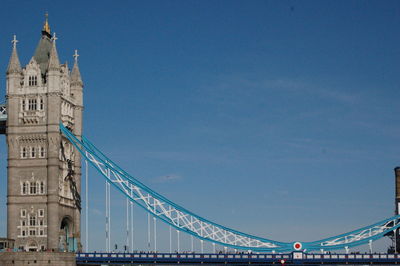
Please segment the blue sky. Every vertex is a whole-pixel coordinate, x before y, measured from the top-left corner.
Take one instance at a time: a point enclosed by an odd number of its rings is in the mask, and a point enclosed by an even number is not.
[[[3,71],[0,80],[5,94],[5,73],[11,50],[11,38],[16,33],[21,63],[27,64],[38,43],[45,12],[49,11],[49,20],[52,31],[57,33],[57,47],[61,61],[72,65],[74,49],[78,49],[81,73],[85,84],[84,134],[100,148],[129,172],[160,193],[198,214],[216,222],[245,232],[283,241],[310,241],[352,230],[393,215],[394,209],[394,167],[399,165],[400,120],[399,113],[400,83],[400,2],[396,1],[65,1],[9,1],[5,0],[0,10],[0,67]],[[90,184],[91,210],[91,233],[90,246],[92,250],[104,250],[104,181],[92,171]],[[124,201],[117,191],[113,191],[113,243],[123,244]],[[6,147],[3,136],[1,143],[0,214],[0,235],[5,235],[6,195]],[[145,214],[137,210],[135,214],[136,247],[144,250],[146,239]],[[168,227],[159,225],[159,248],[168,250]],[[388,241],[382,241],[378,246],[383,250]],[[187,239],[182,237],[183,244],[189,249]]]

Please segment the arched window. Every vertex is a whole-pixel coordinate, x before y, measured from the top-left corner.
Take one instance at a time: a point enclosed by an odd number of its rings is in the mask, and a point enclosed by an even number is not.
[[[21,147],[21,158],[23,159],[27,158],[28,154],[27,149],[26,147]]]
[[[40,194],[44,194],[45,192],[45,188],[44,183],[42,180],[40,183]]]
[[[40,146],[39,149],[39,156],[40,158],[44,158],[45,156],[45,148],[42,146]]]
[[[28,99],[28,110],[32,111],[33,110],[37,110],[37,99]]]
[[[24,195],[28,194],[28,186],[29,188],[28,182],[23,182],[22,185],[22,195]]]
[[[31,86],[37,86],[37,76],[29,76],[28,81],[28,85]]]
[[[36,182],[31,182],[30,185],[30,194],[34,194],[33,195],[37,193],[37,189]]]
[[[30,215],[29,221],[29,225],[32,226],[36,226],[36,216],[32,215],[31,217]]]
[[[31,147],[31,158],[35,158],[36,156],[36,151],[35,147]]]

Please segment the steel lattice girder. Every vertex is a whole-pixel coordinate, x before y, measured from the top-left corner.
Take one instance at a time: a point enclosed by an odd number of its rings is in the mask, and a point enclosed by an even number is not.
[[[281,242],[254,236],[231,229],[210,221],[195,214],[176,204],[154,191],[126,172],[106,156],[92,144],[89,140],[84,137],[80,140],[60,123],[60,130],[65,136],[77,149],[88,162],[110,183],[132,201],[140,206],[155,217],[172,226],[179,230],[194,236],[199,239],[208,241],[236,249],[249,250],[257,252],[289,252],[295,250],[294,246],[294,242]],[[301,244],[301,249],[310,251],[323,249],[328,250],[338,249],[365,244],[365,243],[382,237],[389,232],[397,229],[400,225],[400,216],[395,216],[378,223],[341,235],[313,242],[305,242]]]

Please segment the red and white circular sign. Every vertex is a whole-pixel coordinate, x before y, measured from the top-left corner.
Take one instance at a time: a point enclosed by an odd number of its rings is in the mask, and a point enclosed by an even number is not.
[[[300,242],[296,242],[293,244],[293,248],[296,250],[301,250],[302,248],[302,244]]]

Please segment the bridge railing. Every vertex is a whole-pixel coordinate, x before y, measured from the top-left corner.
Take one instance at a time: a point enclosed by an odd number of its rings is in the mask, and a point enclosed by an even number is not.
[[[354,263],[359,264],[377,264],[400,263],[400,254],[314,254],[304,253],[296,254],[297,252],[283,254],[273,254],[269,253],[265,254],[229,253],[216,254],[182,253],[76,253],[76,260],[81,264],[96,262],[100,263],[105,262],[111,263],[134,262],[169,263],[185,263],[202,264],[219,263],[223,264],[232,263],[243,263],[250,264],[254,263],[258,264],[273,263],[271,264],[284,263],[290,264],[292,263],[299,264],[303,263],[308,264],[350,264]]]

